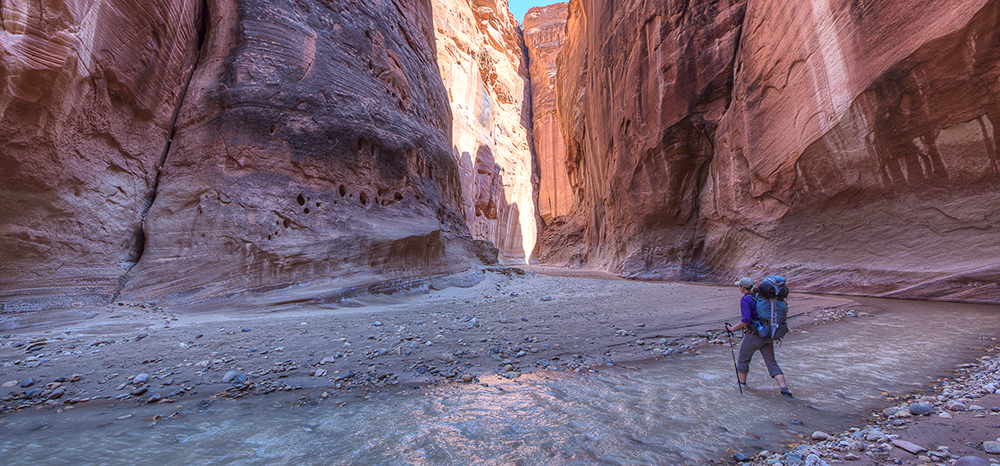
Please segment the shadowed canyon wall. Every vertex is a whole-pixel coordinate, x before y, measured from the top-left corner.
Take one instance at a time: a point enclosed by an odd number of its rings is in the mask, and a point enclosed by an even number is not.
[[[507,261],[523,264],[530,259],[538,234],[536,206],[537,176],[532,158],[531,99],[527,59],[519,25],[509,11],[505,0],[433,0],[434,19],[437,42],[437,57],[441,78],[448,90],[453,118],[452,143],[454,157],[458,161],[461,180],[463,214],[474,238],[492,241]]]
[[[556,94],[555,89],[557,69],[556,58],[564,45],[568,4],[564,2],[544,7],[536,7],[529,10],[524,19],[524,40],[528,50],[530,59],[533,132],[540,179],[537,205],[540,218],[547,224],[557,217],[569,214],[573,205],[574,197],[569,181],[566,159],[566,153],[556,108]]]
[[[577,205],[573,214],[542,237],[542,262],[605,267],[625,276],[717,280],[783,272],[797,289],[908,297],[1000,302],[1000,189],[1000,168],[995,135],[1000,87],[1000,4],[992,0],[863,2],[844,0],[779,1],[627,2],[575,0],[570,3],[566,46],[559,59],[558,100]]]
[[[31,305],[33,297],[72,295],[70,299],[105,302],[118,292],[126,299],[149,299],[166,296],[187,300],[316,281],[347,286],[467,270],[475,259],[462,213],[460,174],[451,151],[451,113],[437,66],[431,4],[423,1],[364,1],[352,2],[213,0],[206,2],[120,2],[109,1],[45,2],[44,10],[14,10],[4,1],[2,44],[2,176],[0,221],[3,229],[0,279],[7,311]]]

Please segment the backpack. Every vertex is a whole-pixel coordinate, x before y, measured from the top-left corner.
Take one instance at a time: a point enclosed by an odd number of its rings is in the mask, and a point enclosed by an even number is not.
[[[762,338],[770,338],[779,340],[789,332],[786,322],[788,308],[785,299],[788,295],[788,289],[786,285],[786,279],[782,276],[774,276],[765,277],[758,288],[756,299],[756,307],[758,318],[763,325],[758,326],[758,335]]]

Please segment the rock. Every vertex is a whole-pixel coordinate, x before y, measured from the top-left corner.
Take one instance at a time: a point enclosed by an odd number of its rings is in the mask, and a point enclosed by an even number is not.
[[[373,324],[373,326],[378,327],[382,326],[383,324],[379,321],[375,321]]]
[[[952,466],[988,466],[991,464],[985,460],[978,457],[972,456],[966,456],[958,459]]]
[[[966,405],[961,402],[957,400],[950,400],[943,406],[947,409],[951,411],[967,411]]]
[[[531,169],[533,165],[530,114],[523,111],[531,103],[528,62],[519,25],[507,11],[506,3],[495,0],[476,0],[476,8],[484,7],[501,13],[478,17],[472,3],[449,0],[432,0],[439,78],[447,89],[451,104],[452,155],[459,166],[459,180],[454,180],[461,191],[461,216],[465,218],[474,239],[489,241],[499,249],[499,255],[525,264],[534,249],[538,228],[533,197],[537,184]]]
[[[17,380],[12,380],[10,381],[4,382],[0,387],[6,388],[13,387],[19,384]]]
[[[888,407],[890,408],[885,408],[882,412],[884,416],[889,417],[893,416],[901,409],[897,407]]]
[[[941,412],[937,414],[939,415],[938,416],[942,418],[946,418],[948,419],[952,418],[952,415],[946,412]]]
[[[738,452],[732,455],[732,456],[735,461],[740,463],[747,462],[751,461],[751,458],[747,455],[741,452]]]
[[[813,440],[820,440],[820,441],[829,439],[830,438],[829,434],[826,433],[821,431],[815,431],[815,432],[811,434],[810,438]]]
[[[147,373],[141,373],[137,375],[131,380],[131,384],[137,385],[142,384],[148,382],[148,381],[150,377]]]
[[[825,461],[815,454],[809,454],[805,459],[805,466],[829,466]]]
[[[437,359],[441,360],[442,362],[449,363],[453,363],[457,360],[454,355],[453,355],[449,353],[444,353],[440,355],[439,355]]]
[[[894,446],[914,455],[927,451],[926,448],[922,447],[911,442],[899,439],[892,439],[891,442]]]
[[[35,384],[35,380],[30,377],[20,382],[19,386],[22,388],[26,388],[31,386]]]
[[[928,415],[933,413],[934,409],[932,404],[928,403],[915,403],[910,405],[909,410],[913,415]]]
[[[843,459],[849,461],[857,461],[861,459],[859,456],[853,453],[848,453],[844,455]]]
[[[131,390],[129,394],[133,396],[139,396],[147,392],[148,390],[148,386],[144,385]]]
[[[466,373],[461,375],[460,380],[465,383],[471,383],[474,379],[474,377],[470,374]]]
[[[885,434],[881,431],[877,429],[871,429],[865,437],[866,440],[870,442],[878,442],[885,438]]]
[[[853,2],[790,2],[774,0],[743,2],[690,2],[592,0],[570,2],[565,43],[558,60],[557,100],[575,206],[573,213],[546,226],[539,243],[539,261],[544,264],[586,264],[630,277],[683,278],[693,262],[714,277],[731,277],[751,268],[795,268],[797,289],[827,289],[903,297],[996,301],[994,288],[969,286],[985,273],[990,284],[1000,280],[1000,267],[984,258],[1000,256],[999,244],[984,257],[977,228],[992,228],[980,214],[1000,201],[993,121],[999,119],[996,97],[981,98],[957,88],[991,89],[997,78],[997,53],[1000,43],[968,42],[965,37],[994,37],[1000,25],[992,3],[981,0],[865,2],[865,9]],[[896,232],[937,221],[939,211],[962,211],[947,220],[955,229],[901,243]],[[865,244],[826,253],[825,259],[804,265],[791,258],[810,256],[817,245]],[[908,263],[935,254],[942,242],[955,245],[955,254],[936,263],[912,267]],[[820,227],[805,220],[822,212],[836,227]],[[942,197],[925,196],[928,189],[955,190]],[[878,272],[859,274],[872,262],[883,264]],[[837,202],[846,195],[859,201],[848,205]],[[946,88],[935,87],[936,81],[954,83]],[[826,53],[816,53],[817,44],[826,44]],[[781,259],[767,252],[785,250]],[[616,70],[610,76],[593,70]]]
[[[145,338],[149,335],[146,333],[141,333],[136,336],[135,340],[140,340]]]
[[[985,441],[982,445],[985,452],[996,455],[1000,455],[1000,441]]]
[[[328,372],[324,369],[318,369],[313,373],[314,377],[324,377],[326,376]]]
[[[908,409],[904,408],[899,410],[895,413],[895,417],[900,418],[907,418],[912,417],[912,413]]]
[[[556,59],[565,42],[568,11],[566,2],[547,6],[530,8],[525,16],[523,36],[530,60],[530,69],[533,139],[540,179],[538,190],[538,213],[544,223],[549,224],[557,217],[569,214],[573,204],[574,197],[567,169],[566,152],[556,108]]]
[[[72,375],[69,380],[71,382],[79,382],[84,377],[80,374],[72,374]]]
[[[236,377],[240,375],[239,372],[232,370],[234,371],[229,371],[223,376],[222,381],[224,383],[229,383],[233,381]]]
[[[968,405],[968,410],[973,411],[984,411],[987,409],[983,407],[978,405],[973,404],[969,406]]]
[[[54,400],[62,397],[65,393],[65,389],[61,387],[54,390],[49,394],[47,395],[46,399],[49,400]]]

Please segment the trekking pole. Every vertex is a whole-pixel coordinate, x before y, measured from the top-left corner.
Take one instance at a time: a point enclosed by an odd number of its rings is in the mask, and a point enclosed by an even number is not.
[[[733,338],[733,334],[728,328],[729,326],[728,321],[725,325],[726,332],[729,339],[729,342],[734,365],[734,369],[737,375],[737,381],[739,389],[741,395],[743,395],[742,387],[742,383],[740,383],[738,374],[738,366],[736,361],[735,354],[733,347],[732,336]]]

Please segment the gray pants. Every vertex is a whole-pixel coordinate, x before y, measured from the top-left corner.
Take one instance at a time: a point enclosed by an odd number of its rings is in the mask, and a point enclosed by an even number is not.
[[[773,341],[772,339],[764,339],[753,333],[747,332],[743,337],[739,350],[737,364],[737,370],[741,373],[748,373],[750,362],[754,353],[759,350],[767,367],[769,373],[772,378],[779,374],[783,374],[775,359]]]

